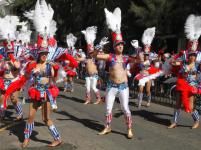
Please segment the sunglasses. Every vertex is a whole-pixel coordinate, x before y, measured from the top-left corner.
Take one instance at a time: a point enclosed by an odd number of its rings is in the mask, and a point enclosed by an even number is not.
[[[47,56],[49,54],[45,52],[46,53],[40,53],[41,56]]]

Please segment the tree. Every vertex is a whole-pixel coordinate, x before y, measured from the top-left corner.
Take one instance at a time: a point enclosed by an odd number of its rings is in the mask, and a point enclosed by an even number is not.
[[[158,38],[169,36],[180,37],[184,37],[184,31],[183,27],[186,19],[188,15],[192,13],[197,14],[201,14],[201,1],[195,0],[184,0],[180,1],[172,0],[46,0],[53,8],[55,12],[54,19],[56,20],[58,29],[56,35],[61,44],[65,44],[65,40],[66,34],[70,33],[70,32],[74,34],[78,37],[78,41],[82,40],[78,45],[83,45],[83,35],[79,32],[89,26],[95,25],[98,26],[98,32],[97,39],[99,40],[101,37],[106,36],[110,37],[110,33],[105,23],[105,19],[104,8],[108,8],[111,12],[115,7],[120,7],[122,11],[122,29],[123,36],[126,41],[129,41],[133,39],[141,39],[142,34],[145,28],[153,26],[156,26],[157,30],[157,34],[156,34]],[[36,0],[15,0],[15,3],[12,5],[13,11],[16,15],[20,16],[23,21],[27,18],[23,17],[23,12],[34,8]]]

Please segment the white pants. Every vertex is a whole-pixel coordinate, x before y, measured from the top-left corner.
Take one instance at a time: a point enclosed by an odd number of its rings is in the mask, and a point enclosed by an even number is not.
[[[126,89],[120,90],[117,88],[111,87],[113,88],[108,89],[106,92],[106,115],[108,115],[112,113],[112,110],[115,99],[116,96],[118,95],[120,101],[121,107],[121,108],[123,111],[125,115],[130,115],[131,113],[129,107],[129,88],[127,87]]]
[[[95,76],[87,77],[85,78],[86,82],[85,87],[86,85],[86,92],[89,93],[90,93],[90,91],[91,87],[96,94],[98,91],[97,87],[96,89],[98,78],[95,74]]]
[[[106,96],[106,114],[105,127],[110,127],[112,120],[112,110],[115,99],[116,96],[118,95],[120,101],[121,107],[122,111],[123,109],[124,115],[124,116],[127,126],[128,129],[132,127],[132,120],[131,113],[129,107],[129,89],[127,86],[126,88],[122,90],[123,89],[119,89],[117,88],[114,87],[107,89]]]

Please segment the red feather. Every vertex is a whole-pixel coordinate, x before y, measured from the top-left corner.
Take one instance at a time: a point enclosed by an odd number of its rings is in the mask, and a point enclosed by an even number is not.
[[[192,112],[191,108],[190,107],[189,99],[190,95],[192,95],[194,92],[191,90],[193,89],[192,86],[189,85],[186,80],[182,78],[178,78],[176,86],[176,91],[177,89],[180,93],[181,92],[180,100],[182,101],[184,108],[185,111],[188,112]]]
[[[29,63],[28,63],[25,70],[26,72],[26,73],[30,74],[32,71],[36,66],[36,62],[34,61]]]
[[[58,64],[55,64],[52,66],[54,70],[54,77],[57,77],[59,68],[60,68]]]
[[[10,95],[15,92],[19,90],[23,87],[27,80],[28,79],[24,76],[21,76],[18,78],[9,85],[4,95],[4,107],[6,110],[7,104],[7,100]]]
[[[71,63],[69,63],[69,67],[76,68],[78,67],[78,63],[74,57],[73,57],[69,54],[64,54],[60,56],[57,60],[58,61],[62,61],[67,60]]]
[[[16,58],[15,60],[14,54],[8,54],[9,59],[13,62],[15,62]]]

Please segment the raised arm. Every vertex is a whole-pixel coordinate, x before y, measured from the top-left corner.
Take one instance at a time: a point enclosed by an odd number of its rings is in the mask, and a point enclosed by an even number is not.
[[[107,61],[109,59],[110,55],[108,54],[99,54],[97,50],[96,49],[93,53],[93,57],[98,60],[102,60]]]

